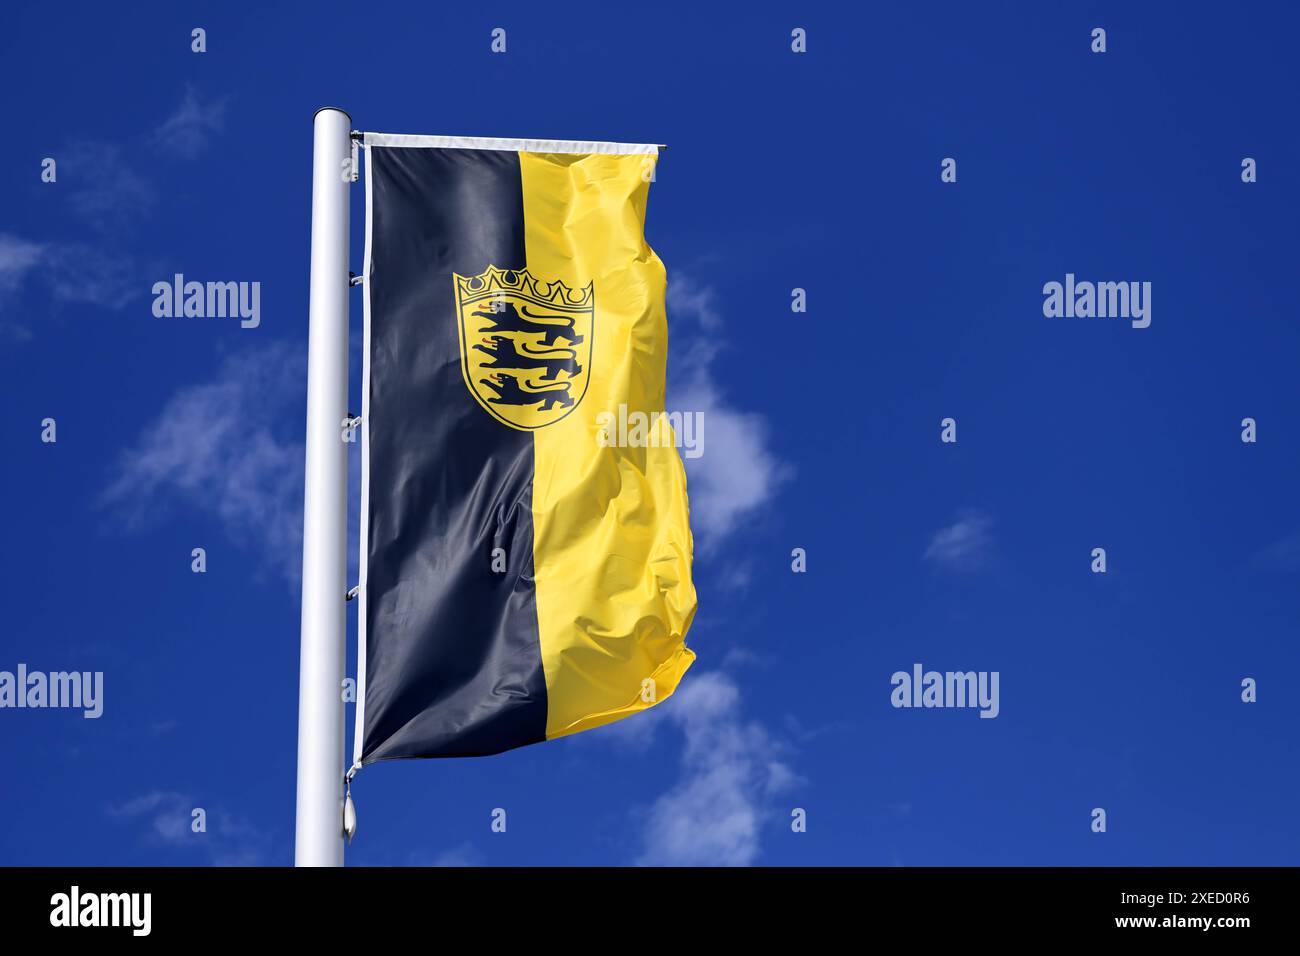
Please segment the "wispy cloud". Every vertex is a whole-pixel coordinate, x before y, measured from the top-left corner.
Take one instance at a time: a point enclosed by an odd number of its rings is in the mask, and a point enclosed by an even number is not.
[[[437,853],[432,856],[428,856],[421,854],[412,854],[409,865],[416,866],[447,867],[474,867],[483,866],[486,861],[483,853],[472,844],[466,841],[449,849]]]
[[[60,152],[58,185],[50,188],[68,190],[68,201],[73,213],[106,238],[119,240],[151,215],[157,203],[157,195],[153,186],[139,171],[139,159],[131,156],[119,145],[101,142],[89,143],[82,142]]]
[[[142,272],[133,258],[113,248],[82,243],[64,243],[52,248],[47,257],[46,277],[55,300],[62,302],[92,304],[118,311],[148,290],[141,279]]]
[[[22,284],[25,278],[39,263],[46,248],[43,244],[27,241],[13,235],[0,233],[0,294],[17,290]]]
[[[121,823],[143,822],[146,827],[144,838],[147,843],[203,853],[212,864],[218,866],[262,866],[274,862],[274,840],[271,835],[242,819],[176,791],[151,791],[105,809],[108,817]],[[206,829],[202,832],[193,831],[195,808],[204,809]]]
[[[71,216],[64,221],[82,223],[81,238],[39,241],[0,233],[0,337],[22,342],[31,338],[31,328],[11,315],[15,310],[6,299],[15,298],[31,276],[38,276],[56,302],[102,306],[116,310],[145,295],[150,285],[144,278],[156,271],[152,263],[126,251],[139,227],[152,216],[159,203],[157,189],[141,169],[149,157],[147,152],[133,151],[118,143],[77,141],[55,152],[59,177],[51,189],[65,196]],[[201,153],[224,124],[225,99],[204,100],[191,88],[187,88],[178,108],[146,137],[151,146],[160,151],[191,160]]]
[[[148,834],[150,838],[159,842],[173,845],[183,840],[191,827],[193,804],[181,794],[169,791],[153,791],[107,807],[107,812],[110,818],[122,820],[143,819],[148,823]]]
[[[991,532],[993,520],[981,512],[969,511],[961,514],[955,523],[935,532],[924,554],[924,558],[939,566],[956,571],[975,571],[986,567],[992,558],[993,540]]]
[[[673,277],[668,286],[667,302],[672,330],[672,352],[670,372],[671,410],[704,413],[704,455],[687,461],[692,526],[701,549],[706,553],[716,548],[745,517],[765,505],[793,470],[770,449],[768,424],[761,415],[738,409],[725,397],[714,373],[714,363],[719,353],[723,321],[713,289],[680,275]]]
[[[111,247],[80,242],[42,243],[7,234],[0,234],[0,322],[0,327],[19,338],[26,339],[31,333],[12,316],[7,300],[20,291],[30,278],[47,286],[56,302],[87,303],[118,309],[143,294],[144,288],[138,277],[138,270],[130,257]]]
[[[1296,531],[1276,541],[1254,554],[1249,562],[1253,569],[1260,571],[1282,573],[1292,573],[1300,570],[1300,531]]]
[[[305,357],[298,348],[275,344],[229,356],[212,381],[183,388],[168,401],[159,416],[143,430],[133,446],[121,455],[101,501],[134,525],[145,523],[169,497],[218,517],[233,541],[255,547],[264,562],[295,584],[300,574],[302,479],[304,454],[298,409],[304,393]]]
[[[224,99],[202,100],[192,87],[187,87],[181,103],[177,108],[152,134],[152,143],[185,159],[194,159],[205,149],[213,135],[223,128],[226,103]]]
[[[760,854],[763,822],[777,815],[771,798],[789,788],[798,779],[782,758],[785,748],[758,723],[743,719],[740,688],[725,674],[716,672],[693,675],[663,707],[665,718],[679,727],[686,738],[679,781],[655,801],[645,822],[645,848],[638,862],[649,865],[750,865]]]
[[[13,235],[0,233],[0,336],[24,342],[32,335],[24,323],[11,316],[6,304],[12,295],[20,290],[27,278],[39,265],[47,252],[47,245],[29,241]]]

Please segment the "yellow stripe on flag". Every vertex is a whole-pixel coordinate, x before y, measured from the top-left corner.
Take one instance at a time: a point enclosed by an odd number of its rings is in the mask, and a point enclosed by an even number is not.
[[[533,521],[537,619],[548,700],[547,739],[603,725],[669,697],[696,656],[683,643],[696,608],[684,467],[671,439],[652,447],[601,447],[599,414],[663,413],[667,351],[665,267],[644,240],[644,219],[653,157],[642,155],[589,155],[520,153],[527,267],[532,274],[559,279],[575,290],[594,282],[595,311],[589,382],[582,402],[569,416],[534,432]],[[660,435],[672,435],[666,420],[661,422]]]

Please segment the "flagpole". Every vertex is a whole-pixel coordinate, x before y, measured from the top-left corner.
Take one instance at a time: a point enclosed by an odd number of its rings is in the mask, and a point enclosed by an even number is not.
[[[349,182],[342,165],[351,153],[349,114],[335,108],[324,108],[314,115],[306,446],[304,508],[295,864],[299,866],[341,866],[343,862],[343,822],[344,712],[342,690],[345,668],[347,446],[342,437],[343,421],[347,416],[349,251]]]

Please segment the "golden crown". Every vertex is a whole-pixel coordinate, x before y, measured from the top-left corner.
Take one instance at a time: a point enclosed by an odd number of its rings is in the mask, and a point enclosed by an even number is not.
[[[593,283],[589,282],[585,287],[576,289],[559,280],[546,283],[535,277],[526,269],[517,270],[500,268],[490,265],[484,272],[476,276],[464,276],[454,274],[459,299],[464,302],[487,298],[500,293],[511,293],[528,297],[541,303],[572,308],[585,308],[591,305],[593,298]]]

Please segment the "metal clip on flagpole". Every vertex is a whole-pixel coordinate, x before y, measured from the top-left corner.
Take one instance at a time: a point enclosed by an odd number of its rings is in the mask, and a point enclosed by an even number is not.
[[[344,782],[345,795],[344,800],[342,830],[349,846],[355,834],[357,827],[356,813],[350,790],[351,779],[355,772],[355,767],[345,775]]]
[[[352,155],[351,118],[342,110],[327,107],[314,114],[306,443],[295,853],[298,866],[342,866],[348,806],[344,783],[344,705],[341,691],[345,670],[346,569],[347,445],[339,440],[338,423],[347,413],[349,248],[349,184],[356,179],[355,162],[346,166]]]

